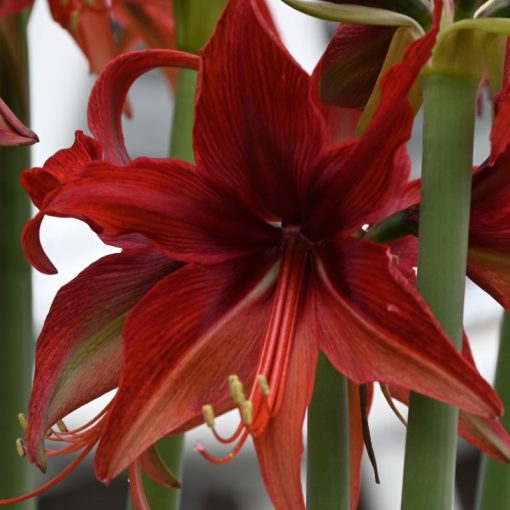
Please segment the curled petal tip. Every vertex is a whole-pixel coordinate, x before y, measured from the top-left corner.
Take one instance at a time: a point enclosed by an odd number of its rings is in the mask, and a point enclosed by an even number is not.
[[[30,145],[39,141],[38,136],[30,129],[23,124],[10,109],[3,100],[0,99],[0,145],[10,146],[25,145]]]

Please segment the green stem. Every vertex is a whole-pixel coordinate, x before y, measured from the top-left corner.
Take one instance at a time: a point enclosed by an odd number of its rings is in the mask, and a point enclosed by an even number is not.
[[[307,510],[350,510],[350,491],[349,428],[348,386],[346,378],[337,372],[324,355],[320,354],[317,369],[313,397],[308,412],[307,461]]]
[[[481,465],[476,509],[481,510],[504,509],[510,508],[510,465],[502,463],[483,455]],[[510,407],[510,370],[508,370],[510,363],[510,315],[505,311],[503,318],[500,340],[495,382],[495,388],[502,400],[507,411],[501,420],[506,430],[510,430],[510,414],[508,410]]]
[[[174,114],[170,147],[170,153],[172,157],[192,162],[194,161],[192,142],[192,131],[194,107],[194,100],[197,77],[197,72],[189,70],[180,70],[176,93]],[[175,510],[179,508],[181,491],[177,489],[163,487],[150,479],[144,474],[144,487],[150,506],[152,510]],[[167,466],[177,478],[181,479],[183,459],[184,434],[159,440],[156,445],[158,452]],[[129,497],[128,504],[128,509],[135,509]]]
[[[473,140],[477,83],[463,78],[443,75],[427,76],[424,87],[424,115],[423,168],[419,236],[418,288],[452,342],[460,349],[462,340],[462,325],[470,204]],[[402,510],[451,510],[453,504],[458,410],[413,392],[410,401],[402,502]]]
[[[17,421],[17,414],[26,410],[31,383],[33,351],[31,293],[31,268],[25,261],[20,246],[20,235],[23,227],[30,217],[30,202],[18,182],[21,170],[30,168],[30,147],[5,147],[0,149],[0,260],[0,408],[0,498],[23,494],[31,489],[33,484],[33,469],[26,460],[18,457],[14,443],[23,433]],[[26,15],[18,15],[2,19],[0,23],[0,95],[24,124],[29,122],[28,103],[28,56],[26,36]],[[35,508],[35,500],[11,506],[17,510],[30,510]],[[15,57],[12,52],[14,47],[18,50]]]

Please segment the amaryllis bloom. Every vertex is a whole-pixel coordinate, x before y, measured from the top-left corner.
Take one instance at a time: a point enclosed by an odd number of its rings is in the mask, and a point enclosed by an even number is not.
[[[0,145],[4,146],[29,145],[37,142],[38,138],[36,134],[22,123],[5,103],[1,98],[0,100]]]
[[[109,65],[94,89],[89,112],[99,124],[90,123],[101,136],[98,142],[85,137],[32,177],[25,176],[25,184],[38,199],[41,211],[25,228],[24,241],[27,255],[40,268],[52,269],[39,244],[38,231],[43,215],[74,217],[87,222],[105,241],[123,247],[122,253],[99,260],[61,291],[52,308],[37,347],[36,368],[25,447],[30,460],[41,467],[45,466],[45,431],[73,409],[119,383],[116,397],[89,428],[53,437],[70,442],[69,450],[89,449],[98,441],[95,463],[96,477],[107,482],[127,467],[139,474],[140,458],[162,436],[179,433],[206,421],[220,442],[231,445],[230,454],[218,458],[199,447],[205,457],[218,464],[232,459],[251,435],[254,441],[263,477],[276,509],[304,509],[301,487],[302,421],[311,397],[318,352],[323,351],[336,369],[357,384],[378,381],[429,395],[481,416],[494,417],[502,412],[498,397],[472,366],[455,350],[409,279],[410,266],[393,258],[388,248],[356,237],[363,225],[370,224],[394,208],[405,185],[409,170],[402,163],[414,115],[405,97],[434,45],[437,27],[410,47],[403,64],[392,69],[383,82],[381,105],[364,135],[340,144],[328,143],[326,123],[312,96],[310,77],[294,62],[252,0],[230,0],[212,39],[201,54],[194,134],[195,165],[174,159],[128,158],[120,130],[120,114],[129,85],[140,73],[168,64],[196,65],[194,57],[171,51],[151,51],[126,54]],[[214,416],[238,408],[240,424],[231,437],[223,438],[214,426]]]
[[[171,0],[96,0],[92,2],[83,0],[48,0],[53,18],[70,33],[82,50],[89,62],[91,72],[98,74],[114,57],[125,51],[132,49],[138,44],[143,43],[152,48],[174,48],[174,28]]]
[[[507,50],[507,67],[503,88],[497,98],[495,120],[491,132],[491,154],[479,167],[474,168],[469,236],[469,245],[467,267],[467,276],[497,300],[506,309],[510,311],[510,210],[508,205],[510,198],[510,177],[508,171],[510,156],[509,118],[510,114],[510,61]],[[403,229],[401,233],[409,232],[418,233],[421,180],[416,180],[409,183],[403,197],[401,217]],[[418,243],[415,237],[409,235],[395,241],[395,248],[401,256],[408,258],[412,263],[416,262]],[[373,231],[380,229],[376,226]]]

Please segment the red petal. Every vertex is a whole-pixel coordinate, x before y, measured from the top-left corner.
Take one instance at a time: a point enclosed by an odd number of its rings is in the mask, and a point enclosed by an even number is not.
[[[212,263],[257,251],[278,243],[280,231],[237,205],[234,198],[211,187],[206,180],[196,173],[190,164],[176,160],[152,160],[146,157],[133,161],[128,167],[115,167],[106,163],[91,164],[81,178],[68,184],[53,195],[44,213],[57,216],[69,216],[84,220],[95,230],[114,237],[128,235],[133,233],[143,235],[171,257],[184,261]]]
[[[35,376],[30,404],[29,427],[27,433],[27,452],[30,459],[39,465],[43,463],[42,454],[43,440],[47,429],[66,414],[116,386],[119,377],[121,349],[120,334],[126,314],[155,283],[180,265],[153,251],[140,250],[107,256],[92,265],[59,291],[54,301],[37,344]]]
[[[407,49],[402,63],[393,66],[381,81],[381,101],[369,126],[353,147],[348,156],[335,161],[335,154],[329,154],[323,164],[327,167],[327,177],[319,184],[319,193],[322,197],[310,220],[313,230],[324,235],[341,229],[351,232],[360,228],[362,224],[375,222],[397,206],[407,178],[408,166],[401,161],[406,151],[404,145],[410,137],[414,115],[407,99],[407,95],[419,73],[430,57],[439,27],[439,18],[440,12],[436,12],[434,27],[424,36],[410,45]],[[341,218],[341,223],[330,220],[333,218]]]
[[[150,478],[157,483],[165,487],[181,488],[181,484],[168,468],[163,460],[160,456],[155,445],[152,445],[140,455],[140,465]]]
[[[394,27],[362,25],[353,25],[342,23],[337,30],[319,63],[320,83],[320,96],[323,101],[340,107],[353,108],[364,108],[374,88],[396,28]]]
[[[470,243],[468,254],[467,275],[473,281],[488,293],[502,305],[505,309],[510,310],[510,259],[508,256],[508,250],[500,250],[496,251]]]
[[[463,438],[488,455],[502,462],[510,462],[510,436],[501,423],[499,419],[495,419],[483,418],[469,413],[461,412],[459,418],[459,433]]]
[[[303,319],[297,327],[281,408],[277,416],[270,420],[263,433],[254,439],[256,449],[262,474],[268,491],[274,506],[279,510],[294,510],[305,509],[301,485],[301,461],[303,450],[302,432],[304,416],[312,395],[318,354],[317,343],[317,332],[313,330],[312,322],[308,319],[312,310],[306,308],[302,313]]]
[[[356,383],[375,381],[398,385],[459,407],[467,411],[490,418],[501,414],[502,406],[496,394],[473,367],[467,363],[446,336],[412,283],[397,269],[387,248],[358,239],[344,239],[337,243],[333,251],[323,254],[324,267],[320,271],[316,292],[318,321],[322,327],[321,346],[335,367]]]
[[[0,9],[0,17],[8,16],[9,15],[14,14],[19,11],[32,4],[34,0],[3,0]]]
[[[228,4],[211,40],[202,53],[201,69],[198,89],[194,135],[195,154],[198,166],[223,188],[240,197],[252,208],[267,215],[295,220],[303,197],[307,190],[311,167],[325,140],[325,126],[320,114],[310,97],[310,78],[291,57],[250,0],[233,0]]]
[[[89,127],[94,136],[105,148],[105,159],[115,164],[124,164],[130,161],[125,145],[121,125],[121,115],[128,91],[133,82],[141,75],[158,67],[175,67],[191,69],[198,69],[198,56],[172,50],[147,50],[127,53],[118,57],[107,66],[96,82],[91,94],[88,107],[88,117]]]
[[[60,150],[46,161],[42,168],[36,167],[29,170],[25,170],[21,175],[21,183],[25,190],[30,196],[35,206],[41,209],[43,200],[47,194],[66,182],[74,178],[83,171],[86,164],[94,160],[102,159],[102,148],[94,139],[86,135],[81,131],[75,132],[75,141],[70,148]]]
[[[274,256],[260,255],[209,267],[189,265],[165,279],[149,293],[131,314],[124,329],[125,345],[122,380],[96,455],[96,473],[100,479],[109,480],[127,466],[145,449],[161,437],[177,430],[183,425],[201,416],[203,404],[212,404],[217,412],[228,398],[228,375],[236,374],[247,383],[252,381],[270,311],[270,301],[276,276]]]
[[[0,99],[0,145],[6,146],[29,145],[38,142],[39,140],[36,134],[28,128],[19,120],[2,99]]]

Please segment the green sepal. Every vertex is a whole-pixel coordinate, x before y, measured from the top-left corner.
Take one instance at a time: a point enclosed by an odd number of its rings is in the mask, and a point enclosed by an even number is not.
[[[337,4],[332,2],[321,0],[282,0],[289,6],[299,11],[321,19],[332,21],[359,24],[390,26],[405,26],[410,28],[418,37],[424,34],[424,30],[416,20],[411,17],[399,12],[378,8],[361,5],[351,4]]]
[[[226,3],[226,0],[174,0],[173,3],[175,24],[176,28],[176,43],[179,50],[185,51],[191,53],[198,54],[202,47],[206,44],[214,30],[217,21]]]

